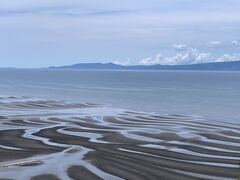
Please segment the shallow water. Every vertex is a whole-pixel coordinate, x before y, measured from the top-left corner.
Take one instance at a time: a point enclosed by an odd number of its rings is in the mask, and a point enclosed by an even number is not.
[[[182,72],[108,71],[57,71],[35,70],[6,70],[0,70],[0,179],[67,179],[185,179],[235,179],[240,176],[239,162],[240,158],[240,92],[240,72]]]
[[[53,70],[47,71],[43,69],[38,70],[26,69],[0,69],[0,95],[13,96],[25,96],[43,99],[62,100],[70,102],[83,103],[93,103],[106,105],[110,107],[120,108],[138,111],[148,112],[165,113],[169,114],[174,113],[180,114],[205,116],[209,118],[225,120],[226,121],[239,121],[240,113],[239,109],[240,105],[240,72],[199,72],[183,71],[179,72],[175,71],[67,71]]]
[[[48,100],[39,100],[26,97],[3,97],[0,101],[1,112],[0,141],[0,178],[21,179],[23,180],[46,175],[61,179],[102,179],[199,179],[234,179],[240,176],[239,166],[240,156],[240,124],[220,121],[210,121],[198,116],[186,116],[177,114],[165,115],[154,113],[147,113],[107,107],[91,104],[79,104]]]

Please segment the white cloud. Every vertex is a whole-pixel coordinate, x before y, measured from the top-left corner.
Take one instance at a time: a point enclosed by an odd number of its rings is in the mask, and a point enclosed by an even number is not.
[[[151,65],[158,64],[162,64],[163,61],[164,63],[164,57],[160,54],[156,55],[156,56],[152,58],[153,57],[148,57],[141,60],[140,61],[139,63],[143,65]]]
[[[199,63],[208,62],[212,60],[211,54],[209,53],[202,53],[198,54],[198,56],[196,58],[196,63]]]
[[[231,41],[231,45],[236,46],[240,46],[240,41],[234,40],[235,41]]]
[[[151,65],[155,64],[170,65],[190,64],[200,63],[204,63],[209,62],[213,60],[210,53],[199,52],[197,49],[192,48],[188,48],[186,51],[179,53],[176,54],[176,55],[168,57],[164,57],[164,56],[160,54],[154,57],[150,57],[142,59],[139,63],[143,65]]]
[[[218,41],[212,41],[208,43],[208,46],[213,48],[220,47],[222,44],[222,42]]]
[[[183,44],[177,44],[173,45],[173,46],[176,51],[183,51],[187,50],[187,45]]]
[[[204,63],[215,62],[223,62],[236,61],[240,61],[240,53],[229,54],[225,54],[221,56],[217,57],[213,56],[211,53],[207,52],[202,52],[197,49],[193,48],[188,48],[186,49],[188,50],[179,52],[172,56],[166,56],[166,57],[160,54],[154,57],[151,57],[145,58],[139,61],[140,64],[145,65],[152,65],[156,64],[167,65],[173,65],[192,64]],[[182,47],[184,46],[180,46],[178,47]]]
[[[121,65],[125,66],[131,64],[131,59],[130,58],[125,61],[121,61],[117,60],[113,61],[114,64]]]
[[[182,53],[179,53],[174,56],[166,58],[168,63],[171,64],[175,65],[176,64],[187,64],[202,63],[211,61],[211,57],[210,53],[200,52],[196,49],[192,48],[189,48],[186,52]]]
[[[240,41],[236,40],[231,40],[233,41],[228,41],[224,42],[220,41],[214,41],[208,42],[207,46],[211,48],[221,48],[232,47],[236,47],[240,46]]]
[[[232,54],[225,54],[222,56],[216,59],[215,62],[221,62],[236,61],[240,61],[240,54],[234,53],[235,54],[230,55]]]

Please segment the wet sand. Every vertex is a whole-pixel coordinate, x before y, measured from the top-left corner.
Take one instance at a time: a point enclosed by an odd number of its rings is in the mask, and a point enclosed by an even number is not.
[[[61,179],[129,179],[143,180],[148,179],[177,179],[181,180],[196,179],[237,179],[240,175],[240,124],[209,120],[194,116],[173,115],[160,115],[151,113],[135,112],[103,107],[92,104],[80,104],[66,103],[62,101],[53,101],[33,100],[25,97],[21,98],[8,97],[0,99],[0,162],[0,179],[18,179],[22,180],[29,179],[35,180],[48,179],[52,180]]]

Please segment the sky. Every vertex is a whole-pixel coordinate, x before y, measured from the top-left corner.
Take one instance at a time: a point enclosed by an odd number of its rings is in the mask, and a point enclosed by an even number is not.
[[[83,63],[99,62],[104,63],[111,62],[124,65],[139,64],[147,65],[154,64],[188,64],[210,62],[214,62],[233,61],[240,60],[240,0],[234,0],[126,0],[33,0],[0,0],[0,67],[24,67],[29,68],[55,66]]]

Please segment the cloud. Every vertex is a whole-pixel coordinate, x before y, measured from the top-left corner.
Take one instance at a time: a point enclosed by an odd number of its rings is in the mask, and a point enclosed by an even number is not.
[[[25,16],[42,15],[57,16],[61,17],[65,16],[72,17],[87,17],[87,16],[91,17],[96,16],[94,17],[109,16],[114,16],[121,15],[129,13],[131,13],[131,11],[121,10],[94,10],[96,11],[80,9],[76,7],[72,7],[64,6],[66,7],[58,6],[50,7],[52,6],[49,7],[39,7],[35,8],[19,9],[1,10],[0,8],[0,17],[8,17]]]
[[[186,52],[176,54],[175,56],[170,57],[166,57],[166,63],[169,64],[175,65],[178,64],[191,64],[207,62],[211,61],[211,57],[210,53],[201,52],[198,50],[194,48],[188,48]]]
[[[216,48],[221,46],[224,44],[220,41],[212,41],[208,43],[208,46],[212,48]]]
[[[152,58],[152,57],[145,58],[141,60],[140,61],[139,63],[143,65],[147,65],[162,64],[160,63],[164,62],[164,57],[160,54],[156,55],[156,56]]]
[[[225,54],[222,56],[216,59],[215,62],[223,62],[236,61],[240,61],[240,54],[234,53],[235,54],[230,55],[232,54]]]
[[[164,57],[164,56],[160,54],[156,55],[158,56],[145,58],[139,61],[140,64],[145,65],[152,65],[157,64],[168,65],[172,65],[189,64],[202,63],[211,62],[213,59],[210,53],[201,52],[198,50],[194,48],[187,48],[186,51],[184,51],[180,53],[175,54],[174,56]]]
[[[82,0],[1,0],[0,13],[0,40],[1,58],[6,60],[0,62],[0,66],[37,67],[85,62],[86,60],[97,62],[100,58],[103,63],[115,60],[116,63],[123,64],[127,64],[126,57],[132,57],[132,63],[137,64],[139,59],[147,54],[152,54],[156,53],[156,49],[161,48],[161,56],[150,57],[141,61],[141,63],[148,64],[162,63],[163,64],[174,64],[189,63],[205,61],[209,58],[209,49],[203,51],[195,50],[189,48],[190,44],[194,44],[194,47],[198,47],[213,39],[220,40],[224,42],[228,40],[235,40],[239,37],[240,23],[239,13],[240,1],[232,0],[228,0],[228,7],[223,0],[212,0],[205,3],[201,0],[189,1],[191,0],[173,0],[169,1],[157,0],[123,0],[119,1],[103,0],[90,0],[86,1]],[[235,52],[237,43],[232,43],[224,53],[229,54]],[[173,55],[164,55],[169,53],[169,44],[174,46],[175,51]],[[222,48],[215,48],[213,53],[223,53]]]
[[[120,60],[113,61],[114,64],[121,65],[125,66],[131,64],[131,59],[130,58],[125,61],[118,61]]]
[[[139,64],[146,65],[152,65],[156,64],[167,65],[174,65],[193,64],[203,63],[218,62],[223,62],[236,61],[240,61],[240,53],[226,54],[216,57],[209,52],[202,52],[197,49],[193,48],[188,48],[186,49],[188,50],[179,52],[172,56],[164,56],[160,54],[154,57],[151,57],[145,58],[139,61]],[[180,46],[178,47],[182,47],[184,46]]]
[[[230,44],[234,46],[240,46],[240,41],[234,40],[233,41],[232,40]]]
[[[223,48],[221,49],[225,48],[238,47],[240,46],[240,41],[236,40],[231,40],[233,41],[224,41],[226,42],[220,41],[214,41],[208,42],[207,47],[212,48]]]
[[[187,45],[183,44],[177,44],[173,45],[173,46],[176,51],[183,51],[187,50]]]

